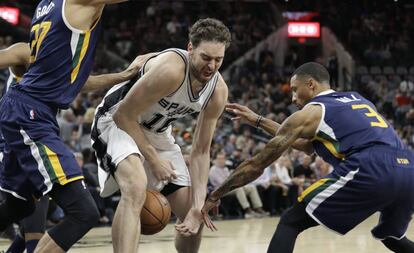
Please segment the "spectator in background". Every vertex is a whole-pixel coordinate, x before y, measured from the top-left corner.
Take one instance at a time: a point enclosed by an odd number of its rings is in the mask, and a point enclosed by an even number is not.
[[[263,203],[265,211],[270,212],[271,215],[281,214],[282,206],[283,192],[282,187],[272,183],[271,179],[272,177],[272,167],[274,166],[273,164],[266,168],[261,176],[251,183],[252,185],[256,186]]]
[[[257,189],[254,185],[246,185],[246,186],[236,189],[229,193],[229,195],[235,195],[244,211],[244,217],[248,218],[261,217],[269,214],[262,209],[263,205],[259,195]],[[230,174],[230,172],[226,164],[226,155],[223,153],[219,153],[216,157],[214,164],[211,168],[209,174],[209,180],[214,189],[223,183]],[[252,205],[249,204],[248,197],[252,204]]]

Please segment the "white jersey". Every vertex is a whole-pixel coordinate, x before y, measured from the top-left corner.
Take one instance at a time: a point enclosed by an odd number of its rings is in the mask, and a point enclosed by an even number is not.
[[[188,115],[202,111],[207,105],[214,92],[220,74],[216,73],[212,78],[197,95],[193,94],[189,74],[189,59],[188,52],[180,49],[168,49],[160,53],[169,52],[175,52],[185,61],[185,77],[182,83],[177,90],[152,105],[141,115],[136,119],[142,127],[143,131],[151,145],[155,148],[161,158],[170,161],[174,168],[177,178],[171,181],[172,184],[183,186],[191,186],[190,175],[180,148],[176,143],[171,133],[171,123],[177,119]],[[128,156],[134,154],[138,154],[142,159],[148,182],[148,187],[157,190],[163,189],[167,182],[163,181],[158,181],[152,173],[152,169],[145,159],[135,142],[126,132],[116,126],[113,120],[112,115],[118,106],[120,101],[124,98],[134,84],[144,74],[145,64],[138,75],[131,80],[115,86],[107,93],[102,102],[97,108],[91,134],[92,146],[95,150],[98,163],[98,171],[99,181],[101,188],[101,196],[108,196],[120,188],[113,176],[119,163]]]
[[[161,99],[142,114],[137,120],[143,127],[147,131],[157,134],[161,134],[166,132],[170,132],[171,128],[171,123],[177,119],[195,113],[197,113],[204,109],[214,92],[220,74],[217,72],[198,94],[193,94],[191,86],[191,81],[189,75],[189,55],[187,51],[179,49],[171,48],[160,53],[170,52],[173,51],[182,57],[186,65],[185,70],[185,77],[182,83],[177,90],[168,96]],[[113,113],[121,101],[137,79],[128,81],[115,86],[109,90],[101,104],[98,106],[98,110],[104,105],[109,98],[114,96],[115,92],[120,94],[115,96],[118,98],[111,102],[116,103],[109,108],[108,112]],[[141,71],[140,76],[144,75],[145,63]]]

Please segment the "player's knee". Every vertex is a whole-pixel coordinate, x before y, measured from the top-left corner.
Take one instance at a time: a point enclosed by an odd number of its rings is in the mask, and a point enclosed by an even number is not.
[[[145,200],[146,196],[146,180],[141,179],[139,180],[129,180],[120,184],[121,193],[121,197],[123,201],[129,203],[127,204],[135,206],[139,207],[142,206]]]
[[[305,209],[305,205],[302,203],[297,203],[283,214],[280,220],[280,224],[296,229],[300,232],[304,231],[310,227],[316,226],[318,224],[306,213]]]
[[[12,212],[9,213],[14,214],[15,218],[14,220],[17,221],[22,219],[32,214],[35,210],[35,203],[32,201],[26,201],[16,198],[12,196],[8,196],[6,200],[6,203]]]
[[[66,210],[66,214],[68,218],[73,220],[75,223],[80,224],[87,230],[88,230],[97,224],[99,220],[100,216],[99,211],[92,197],[90,196],[86,196],[82,200],[77,202],[75,208],[73,208]]]

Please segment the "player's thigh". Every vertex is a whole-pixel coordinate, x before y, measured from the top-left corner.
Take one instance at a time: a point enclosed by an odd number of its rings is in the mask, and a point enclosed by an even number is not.
[[[405,234],[412,218],[413,210],[414,207],[412,203],[404,203],[398,202],[397,204],[391,205],[382,211],[380,216],[378,225],[372,229],[372,235],[376,238],[380,239],[384,239],[390,237],[399,239],[403,237]]]
[[[144,192],[147,187],[147,177],[143,166],[141,160],[139,156],[135,154],[131,154],[124,159],[117,165],[116,170],[114,174],[122,194],[126,194],[130,196],[140,192],[140,193]]]

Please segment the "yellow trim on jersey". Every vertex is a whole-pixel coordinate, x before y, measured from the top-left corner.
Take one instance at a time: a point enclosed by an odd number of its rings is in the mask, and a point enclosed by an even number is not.
[[[49,160],[55,173],[60,185],[64,185],[70,182],[85,178],[83,176],[79,176],[69,179],[67,179],[66,174],[65,174],[58,158],[58,155],[47,147],[46,145],[43,145],[44,147]]]
[[[322,179],[316,182],[310,186],[305,190],[302,193],[298,198],[298,201],[301,202],[302,202],[305,197],[313,191],[318,188],[322,185],[326,183],[329,179],[327,178],[323,179]]]
[[[74,83],[79,72],[80,66],[87,51],[89,45],[89,41],[91,33],[91,31],[89,30],[83,35],[85,36],[84,39],[80,55],[78,62],[76,66],[72,71],[71,78],[71,83]]]
[[[320,142],[329,150],[332,155],[339,159],[344,159],[345,157],[345,155],[338,152],[336,150],[334,146],[334,144],[327,140],[321,137],[317,136],[316,136],[311,140],[316,140]]]

